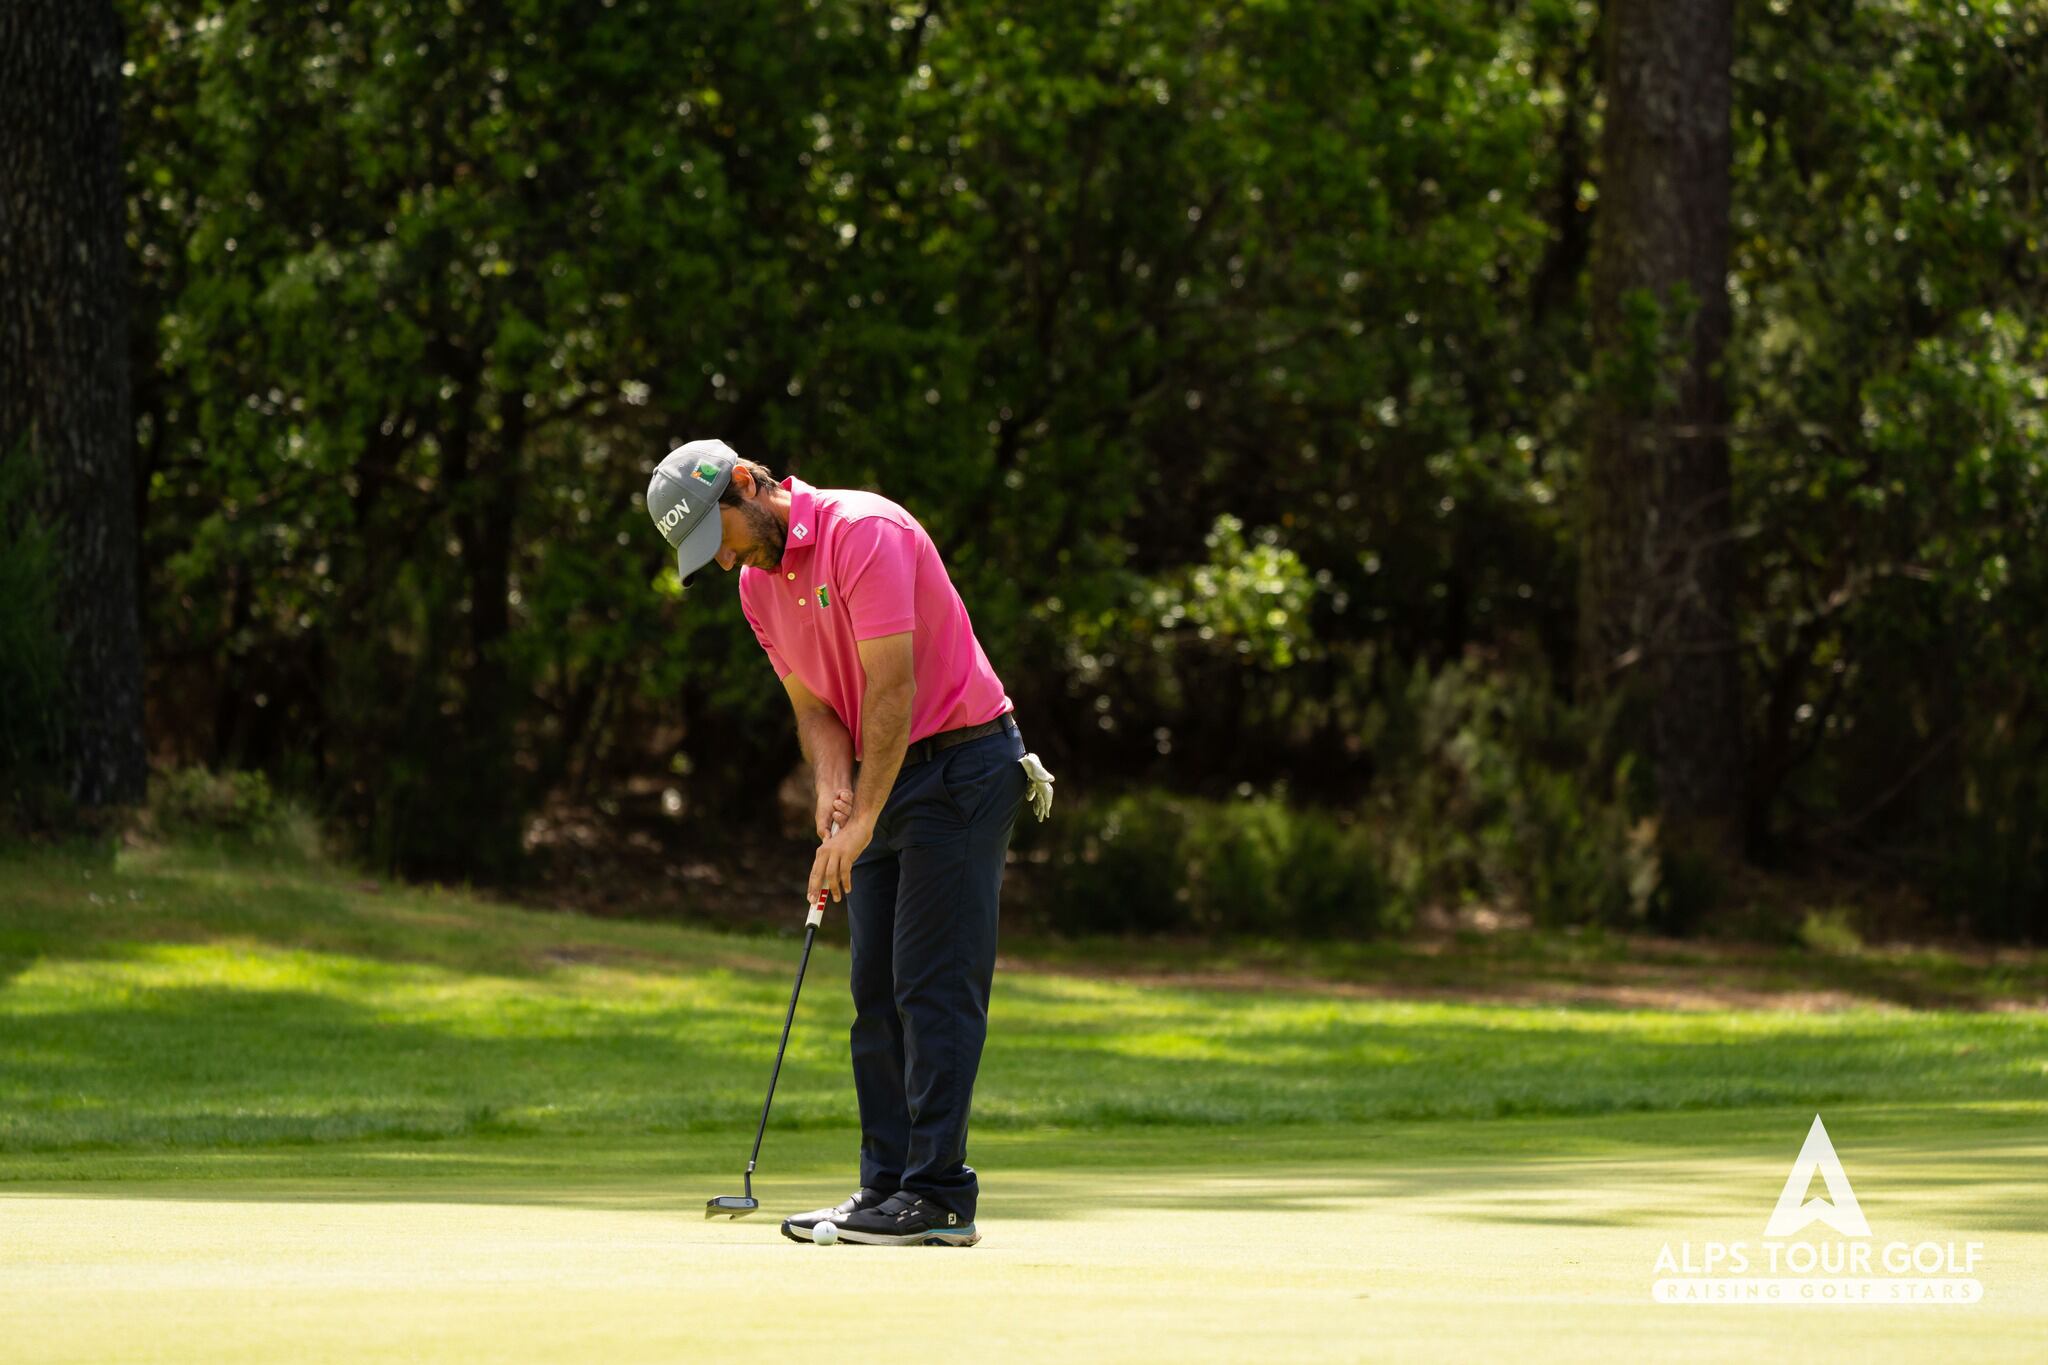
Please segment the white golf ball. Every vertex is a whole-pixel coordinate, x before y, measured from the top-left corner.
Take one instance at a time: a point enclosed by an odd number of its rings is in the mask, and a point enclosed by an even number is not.
[[[813,1239],[816,1244],[829,1246],[836,1242],[838,1235],[838,1230],[832,1222],[820,1222],[813,1227]]]

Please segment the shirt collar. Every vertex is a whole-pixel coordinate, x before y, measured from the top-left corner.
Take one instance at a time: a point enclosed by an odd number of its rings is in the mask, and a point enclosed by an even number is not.
[[[790,476],[781,481],[779,486],[791,494],[787,535],[783,553],[785,559],[792,553],[809,549],[816,541],[818,533],[818,520],[815,508],[815,488],[794,476]]]

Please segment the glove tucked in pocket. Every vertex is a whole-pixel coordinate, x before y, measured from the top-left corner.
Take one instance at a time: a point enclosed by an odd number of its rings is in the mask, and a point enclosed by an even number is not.
[[[1026,772],[1029,784],[1028,800],[1038,819],[1043,822],[1048,816],[1052,805],[1054,776],[1046,769],[1035,753],[1027,753],[1019,761]]]

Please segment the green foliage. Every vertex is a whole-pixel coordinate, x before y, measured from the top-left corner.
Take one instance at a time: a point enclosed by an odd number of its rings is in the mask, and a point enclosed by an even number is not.
[[[1033,885],[1054,928],[1072,932],[1257,934],[1366,937],[1400,927],[1400,911],[1387,896],[1374,844],[1365,830],[1314,808],[1298,808],[1272,796],[1213,802],[1150,791],[1062,809],[1049,861],[1034,870]]]
[[[1156,717],[1171,736],[1172,720],[1203,709],[1203,697],[1229,693],[1239,697],[1238,717],[1260,729],[1281,724],[1296,698],[1283,681],[1292,669],[1321,652],[1313,631],[1315,584],[1298,555],[1280,545],[1272,527],[1247,537],[1238,518],[1224,513],[1205,536],[1208,558],[1148,577],[1129,572],[1104,576],[1105,601],[1091,609],[1055,600],[1040,616],[1049,625],[1058,619],[1050,608],[1063,608],[1066,640],[1064,671],[1072,686],[1096,694],[1098,714],[1110,729],[1123,717]]]
[[[1748,6],[1737,67],[1736,340],[1731,352],[1738,514],[1750,537],[1743,621],[1761,803],[1779,847],[1825,849],[1879,877],[1916,881],[1962,923],[2012,936],[2047,933],[2036,777],[2048,755],[2048,733],[2033,718],[2047,682],[2048,637],[2039,605],[2048,567],[2048,438],[2042,418],[2048,394],[2048,201],[2039,182],[2048,91],[2048,18],[2036,7],[1903,1],[1880,6]]]
[[[1666,853],[1631,781],[1631,758],[1604,766],[1601,721],[1560,703],[1542,682],[1451,666],[1432,676],[1419,669],[1390,708],[1375,797],[1352,819],[1270,795],[1211,801],[1151,789],[1061,811],[1053,836],[1025,835],[1028,847],[1051,840],[1046,862],[1033,868],[1032,885],[1053,926],[1064,931],[1367,936],[1405,927],[1422,908],[1481,904],[1527,915],[1538,925],[1644,925],[1661,906]]]
[[[189,842],[209,842],[317,863],[324,855],[316,822],[296,803],[277,797],[263,773],[251,771],[213,772],[194,765],[152,773],[145,816],[147,828],[160,837]]]
[[[1676,405],[1693,349],[1691,333],[1701,303],[1686,283],[1680,281],[1663,299],[1647,289],[1630,290],[1621,298],[1620,333],[1611,352],[1595,361],[1594,384],[1607,390],[1618,407],[1626,412],[1647,413]]]
[[[1466,604],[1521,614],[1550,530],[1465,539],[1433,508],[1476,501],[1533,511],[1528,375],[1554,372],[1569,315],[1531,329],[1513,305],[1543,264],[1540,151],[1564,115],[1548,43],[1585,41],[1592,8],[1546,3],[1506,28],[1486,5],[1113,6],[1090,15],[1064,1],[890,16],[849,0],[701,14],[624,4],[566,24],[548,13],[337,0],[306,12],[229,0],[131,0],[133,224],[162,360],[143,419],[159,448],[149,515],[158,643],[210,653],[238,695],[270,700],[233,718],[234,759],[282,767],[286,734],[308,736],[319,785],[391,861],[487,863],[539,792],[649,758],[628,746],[684,717],[696,808],[745,811],[763,764],[792,757],[782,696],[718,584],[684,606],[656,591],[667,558],[633,499],[669,441],[708,433],[812,482],[880,487],[931,526],[1008,686],[1028,714],[1053,716],[1076,679],[1053,665],[1142,581],[1188,635],[1289,682],[1255,715],[1235,686],[1186,696],[1170,715],[1118,694],[1103,719],[1144,747],[1162,725],[1204,750],[1223,707],[1253,721],[1233,750],[1282,757],[1326,742],[1337,715],[1289,708],[1324,689],[1302,666],[1399,616],[1411,637],[1434,630],[1446,603],[1432,588],[1455,561],[1487,580]],[[1199,547],[1224,512],[1263,529],[1254,541]]]
[[[259,772],[212,773],[198,766],[163,771],[152,785],[148,810],[166,832],[181,835],[204,831],[249,835],[268,827],[276,815],[276,804],[267,779]]]
[[[1798,935],[1801,945],[1813,952],[1839,956],[1853,956],[1862,949],[1862,939],[1854,927],[1852,914],[1844,907],[1836,906],[1825,909],[1809,909],[1802,918]]]
[[[1255,668],[1280,673],[1313,654],[1316,645],[1309,632],[1308,609],[1315,588],[1298,554],[1277,544],[1278,536],[1270,531],[1248,543],[1240,519],[1224,513],[1203,540],[1209,551],[1208,562],[1165,573],[1135,592],[1132,604],[1145,614],[1131,633],[1151,638],[1170,650],[1173,640],[1186,630],[1202,641],[1245,657]],[[1085,647],[1089,642],[1085,631],[1076,629],[1075,642]]]
[[[1655,822],[1643,813],[1645,794],[1633,785],[1634,758],[1606,754],[1607,717],[1574,708],[1559,700],[1539,671],[1493,673],[1453,664],[1432,675],[1418,666],[1391,705],[1383,742],[1375,750],[1382,767],[1374,809],[1388,834],[1391,875],[1400,895],[1414,904],[1480,903],[1527,913],[1539,925],[1641,924],[1656,902],[1662,862]]]
[[[1588,0],[1182,4],[1027,0],[999,7],[791,6],[416,6],[389,0],[129,0],[129,204],[141,377],[149,652],[217,677],[227,700],[199,715],[162,679],[151,701],[217,765],[259,767],[332,808],[379,864],[516,876],[523,816],[543,797],[686,768],[690,810],[758,818],[795,751],[783,698],[721,582],[678,601],[666,552],[637,502],[648,469],[676,439],[717,434],[784,474],[883,491],[930,527],[1008,691],[1070,780],[1210,793],[1288,782],[1294,804],[1367,814],[1400,904],[1485,899],[1552,921],[1692,923],[1716,894],[1714,869],[1655,843],[1628,788],[1646,777],[1546,693],[1532,664],[1489,701],[1444,670],[1469,654],[1570,659],[1577,569],[1571,524],[1589,396],[1607,385],[1651,403],[1695,299],[1632,297],[1622,363],[1595,375],[1586,356],[1585,256],[1598,206],[1599,8]],[[2039,937],[2044,926],[2048,548],[2048,314],[2044,16],[2030,6],[1744,4],[1737,28],[1729,375],[1754,851],[1775,862],[1833,861],[1916,883],[1981,932]],[[1183,850],[1191,837],[1160,814],[1145,847]],[[1185,922],[1141,893],[1126,922]]]

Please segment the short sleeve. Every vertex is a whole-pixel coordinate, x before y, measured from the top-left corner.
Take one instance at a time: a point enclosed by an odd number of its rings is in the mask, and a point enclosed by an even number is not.
[[[769,659],[779,680],[787,677],[792,669],[772,641],[762,621],[748,600],[748,595],[742,590],[741,603],[744,616]]]
[[[917,531],[882,516],[866,516],[845,526],[837,535],[833,551],[833,568],[856,642],[912,631],[916,618],[915,603]]]

